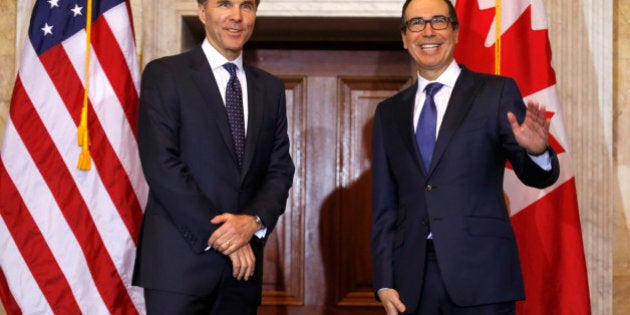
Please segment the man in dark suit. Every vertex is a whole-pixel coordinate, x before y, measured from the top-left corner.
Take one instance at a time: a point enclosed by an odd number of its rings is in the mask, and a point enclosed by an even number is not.
[[[285,207],[295,168],[289,153],[284,84],[279,79],[259,69],[243,64],[242,48],[252,34],[259,0],[199,0],[199,19],[204,25],[206,37],[202,45],[182,54],[154,60],[145,67],[142,80],[138,126],[138,143],[144,173],[150,188],[137,254],[133,283],[144,288],[148,314],[189,314],[238,315],[255,314],[261,297],[263,245]]]
[[[403,21],[401,33],[404,45],[417,64],[418,76],[416,84],[381,103],[376,110],[373,131],[373,220],[371,243],[375,292],[389,314],[514,314],[515,302],[525,297],[517,247],[502,189],[505,164],[509,161],[520,180],[527,185],[540,188],[552,185],[559,177],[559,167],[556,155],[548,145],[549,120],[544,106],[533,103],[525,105],[515,82],[509,78],[475,73],[456,63],[452,55],[459,34],[456,12],[449,0],[407,0],[403,6]]]

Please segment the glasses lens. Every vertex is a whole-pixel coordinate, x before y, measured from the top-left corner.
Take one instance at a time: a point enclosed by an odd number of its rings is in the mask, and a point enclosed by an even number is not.
[[[436,17],[432,19],[431,20],[431,25],[434,29],[439,30],[444,29],[447,27],[448,23],[448,21],[446,17]]]
[[[413,18],[409,20],[408,19],[407,25],[408,29],[414,32],[418,32],[423,30],[425,26],[425,20],[424,20],[421,18]]]

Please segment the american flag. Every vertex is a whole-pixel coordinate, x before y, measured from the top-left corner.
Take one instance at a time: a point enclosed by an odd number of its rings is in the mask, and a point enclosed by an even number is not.
[[[525,284],[526,300],[517,304],[517,314],[591,314],[586,264],[582,238],[574,174],[557,91],[555,72],[551,64],[552,56],[548,33],[547,18],[542,0],[457,0],[456,7],[460,24],[459,41],[455,51],[455,59],[476,71],[506,75],[515,79],[525,99],[537,101],[546,106],[552,115],[549,142],[556,152],[560,163],[560,177],[554,185],[543,191],[522,185],[508,164],[505,175],[504,190],[517,240]]]
[[[44,0],[37,0],[34,7],[10,106],[0,157],[0,296],[8,314],[126,314],[145,313],[141,289],[130,285],[142,213],[148,192],[139,161],[136,142],[136,120],[138,100],[139,72],[129,2],[122,0]],[[88,93],[87,111],[91,164],[91,170],[77,170],[77,163],[82,147],[77,145],[77,128],[80,124],[85,89]],[[90,23],[85,23],[91,14]]]

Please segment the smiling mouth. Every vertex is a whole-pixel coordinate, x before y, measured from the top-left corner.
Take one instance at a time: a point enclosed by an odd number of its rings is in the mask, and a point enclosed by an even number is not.
[[[437,44],[424,44],[420,46],[421,48],[421,49],[425,50],[432,49],[436,49],[441,45]]]

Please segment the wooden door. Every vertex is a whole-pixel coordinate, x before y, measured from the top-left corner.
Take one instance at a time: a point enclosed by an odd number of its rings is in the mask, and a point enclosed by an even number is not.
[[[378,103],[407,86],[412,81],[410,59],[405,50],[380,50],[250,49],[245,52],[245,60],[282,78],[286,85],[287,105],[291,151],[296,167],[296,174],[287,209],[267,243],[264,266],[263,304],[258,314],[384,314],[382,306],[374,300],[369,243],[371,216],[370,138],[373,113]]]

